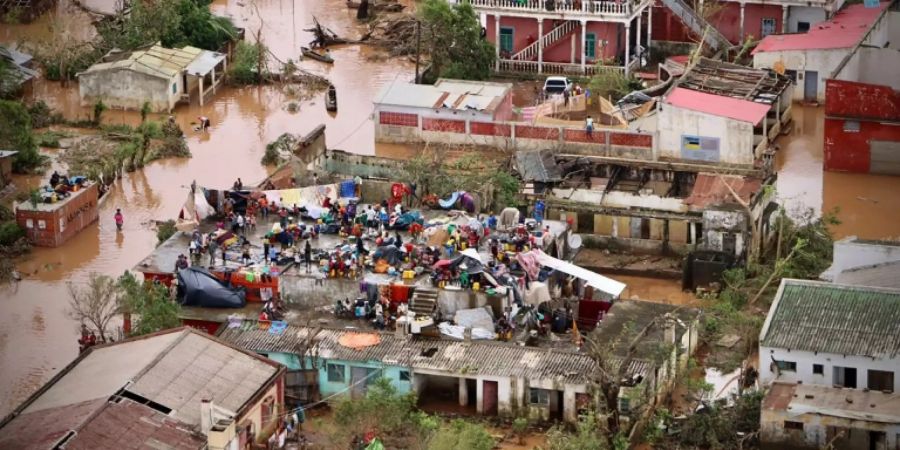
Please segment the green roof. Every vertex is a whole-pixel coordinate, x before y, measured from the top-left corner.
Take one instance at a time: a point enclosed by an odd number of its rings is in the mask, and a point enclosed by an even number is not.
[[[872,357],[895,358],[900,352],[900,290],[828,283],[826,282],[783,279],[760,336],[760,346],[786,349]]]

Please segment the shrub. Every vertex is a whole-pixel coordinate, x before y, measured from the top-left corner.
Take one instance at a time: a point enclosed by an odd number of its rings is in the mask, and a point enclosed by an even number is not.
[[[16,223],[12,221],[0,223],[0,245],[11,245],[17,241],[25,235],[25,231]]]
[[[489,450],[494,447],[495,441],[485,427],[480,424],[457,419],[452,421],[449,425],[441,428],[432,436],[428,443],[429,450],[454,450],[458,449],[477,450]]]
[[[177,231],[174,220],[169,220],[159,224],[157,229],[157,233],[158,245],[161,244],[173,236]]]

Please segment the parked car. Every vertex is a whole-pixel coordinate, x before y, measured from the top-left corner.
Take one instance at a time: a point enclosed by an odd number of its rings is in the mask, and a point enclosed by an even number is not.
[[[546,78],[543,90],[545,95],[563,94],[565,92],[571,93],[573,85],[570,79],[560,76],[552,76]]]

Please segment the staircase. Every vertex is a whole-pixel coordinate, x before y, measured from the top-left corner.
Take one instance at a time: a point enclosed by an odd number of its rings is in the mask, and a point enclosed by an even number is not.
[[[532,43],[513,55],[512,54],[511,60],[528,61],[536,60],[538,55],[539,48],[542,43],[544,49],[546,49],[563,38],[576,29],[579,21],[569,20],[554,28],[544,35],[538,40]]]
[[[711,25],[704,19],[690,6],[682,0],[662,0],[668,9],[675,15],[694,33],[698,36],[704,37],[707,45],[717,52],[726,50],[733,45],[716,28]]]
[[[409,306],[409,310],[415,313],[416,315],[431,316],[436,309],[437,305],[438,293],[436,290],[416,288],[410,301]]]

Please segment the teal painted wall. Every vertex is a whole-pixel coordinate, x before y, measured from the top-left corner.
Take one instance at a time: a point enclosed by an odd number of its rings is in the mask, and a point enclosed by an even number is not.
[[[399,393],[404,394],[412,390],[412,372],[405,367],[386,365],[378,361],[365,362],[340,360],[328,360],[320,357],[316,359],[320,393],[322,397],[350,391],[351,377],[351,367],[363,367],[382,371],[382,376],[388,378]],[[287,353],[274,352],[262,355],[285,366],[290,370],[301,370],[301,363],[298,355]],[[344,374],[342,382],[329,381],[328,376],[327,364],[333,364],[342,365]],[[407,380],[401,380],[401,372],[408,372],[409,376]],[[311,358],[306,357],[306,367],[312,367]],[[375,380],[377,376],[373,376],[366,381],[371,382]]]
[[[403,367],[386,365],[379,361],[373,361],[363,362],[359,361],[329,360],[320,357],[318,359],[319,385],[320,395],[325,396],[341,393],[349,393],[351,381],[351,367],[363,367],[382,371],[382,376],[388,379],[401,395],[412,390],[412,372],[407,368]],[[343,365],[343,381],[329,381],[328,376],[327,364]],[[400,375],[404,371],[409,373],[409,379],[401,382]],[[376,375],[366,380],[369,382],[375,381]]]

